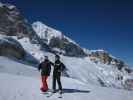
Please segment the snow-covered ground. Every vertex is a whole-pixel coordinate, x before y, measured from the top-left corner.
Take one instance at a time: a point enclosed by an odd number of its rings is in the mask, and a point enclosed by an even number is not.
[[[27,76],[38,77],[39,75],[36,68],[33,68],[33,66],[27,65],[23,63],[25,62],[13,60],[8,59],[10,58],[0,57],[0,73],[5,73],[22,76]]]
[[[57,95],[58,95],[58,93],[54,95],[49,98],[44,94],[41,94],[40,89],[39,91],[40,85],[40,78],[39,73],[36,68],[35,68],[32,66],[30,66],[20,63],[17,62],[4,57],[0,57],[0,100],[55,100],[59,99]],[[64,92],[62,100],[83,100],[81,99],[88,100],[132,100],[133,96],[133,91],[129,91],[117,89],[103,87],[95,86],[97,85],[86,84],[78,80],[70,78],[65,77],[61,77],[62,80]],[[51,86],[52,80],[51,75],[48,80],[49,88],[51,88]],[[21,73],[16,73],[19,72]]]

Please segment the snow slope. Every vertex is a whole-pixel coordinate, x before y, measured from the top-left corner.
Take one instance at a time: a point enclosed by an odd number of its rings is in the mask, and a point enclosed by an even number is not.
[[[55,39],[57,37],[61,39],[63,38],[67,38],[65,39],[69,40],[69,42],[71,42],[77,45],[79,45],[75,43],[77,42],[75,42],[71,39],[67,37],[60,31],[52,28],[46,25],[39,21],[35,22],[32,24],[32,26],[34,30],[41,39],[45,39],[47,44],[49,44],[51,39],[54,37]]]
[[[119,75],[120,76],[126,77],[129,75],[124,71],[119,71],[116,66],[109,65],[98,63],[97,64],[91,61],[89,57],[80,58],[74,57],[69,57],[61,55],[61,60],[66,66],[68,70],[67,69],[67,74],[72,78],[78,79],[79,80],[85,83],[90,84],[101,86],[104,86],[118,88],[124,88],[124,81],[122,80],[118,80]],[[39,61],[41,62],[44,58],[44,56],[48,56],[50,60],[54,62],[54,54],[44,51],[40,49],[40,45],[36,44],[32,44],[29,40],[28,38],[23,38],[18,40],[22,46],[23,46],[26,51]],[[13,37],[16,39],[18,38]]]
[[[0,57],[0,69],[1,71],[1,66],[3,66],[3,68],[7,68],[1,72],[0,73],[0,100],[58,100],[57,96],[58,94],[53,95],[52,97],[48,98],[43,94],[41,94],[39,89],[40,81],[39,74],[37,70],[33,67],[28,66],[24,64],[19,64],[18,62],[2,57]],[[94,85],[86,84],[78,80],[70,78],[65,77],[61,77],[62,80],[64,92],[62,100],[80,100],[84,99],[91,100],[132,100],[133,96],[133,92],[132,91],[128,91],[115,89],[108,88],[96,86]],[[51,88],[52,78],[51,80],[51,76],[48,81],[49,85],[49,88]],[[12,73],[8,72],[7,69],[11,69],[12,68],[14,69],[14,73],[12,70]],[[21,74],[21,75],[15,72],[19,70],[25,74]],[[31,73],[31,74],[26,76],[27,71]],[[21,67],[25,67],[26,70],[22,70]],[[17,64],[20,67],[15,67]],[[9,68],[9,63],[11,63],[10,66]],[[4,61],[4,63],[2,64],[1,63]],[[10,86],[9,84],[10,82]]]
[[[27,65],[25,65],[27,64],[21,61],[11,60],[8,58],[4,57],[0,57],[0,73],[5,73],[17,75],[26,76],[34,76],[34,77],[39,75],[36,68],[33,68],[33,66]]]

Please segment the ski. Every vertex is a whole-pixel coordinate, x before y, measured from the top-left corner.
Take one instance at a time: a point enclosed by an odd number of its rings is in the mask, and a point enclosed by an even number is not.
[[[63,94],[59,94],[58,98],[63,98],[62,95]]]
[[[49,98],[55,94],[56,93],[49,93],[49,95],[47,95],[47,98]]]
[[[46,96],[51,94],[52,92],[53,91],[49,89],[49,90],[45,92],[41,92],[42,95],[46,95]]]
[[[51,94],[47,95],[47,98],[49,98],[56,94],[57,93],[49,93]],[[59,93],[57,97],[58,98],[63,98],[61,93]]]
[[[47,95],[49,94],[49,92],[44,92],[43,94],[43,92],[40,94]]]

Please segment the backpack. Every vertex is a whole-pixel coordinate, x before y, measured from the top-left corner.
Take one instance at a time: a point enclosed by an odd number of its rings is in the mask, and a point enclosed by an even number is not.
[[[66,66],[62,63],[61,64],[61,72],[65,71],[66,70]]]

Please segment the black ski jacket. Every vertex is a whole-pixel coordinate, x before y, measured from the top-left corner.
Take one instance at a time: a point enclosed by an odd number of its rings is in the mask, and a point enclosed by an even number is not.
[[[60,73],[65,69],[65,65],[59,60],[57,60],[56,62],[55,60],[54,67],[54,73]]]
[[[41,75],[44,76],[44,75],[49,76],[51,71],[51,65],[53,65],[53,63],[48,60],[47,60],[43,61],[43,62],[39,64],[38,68],[39,72],[41,69]]]

